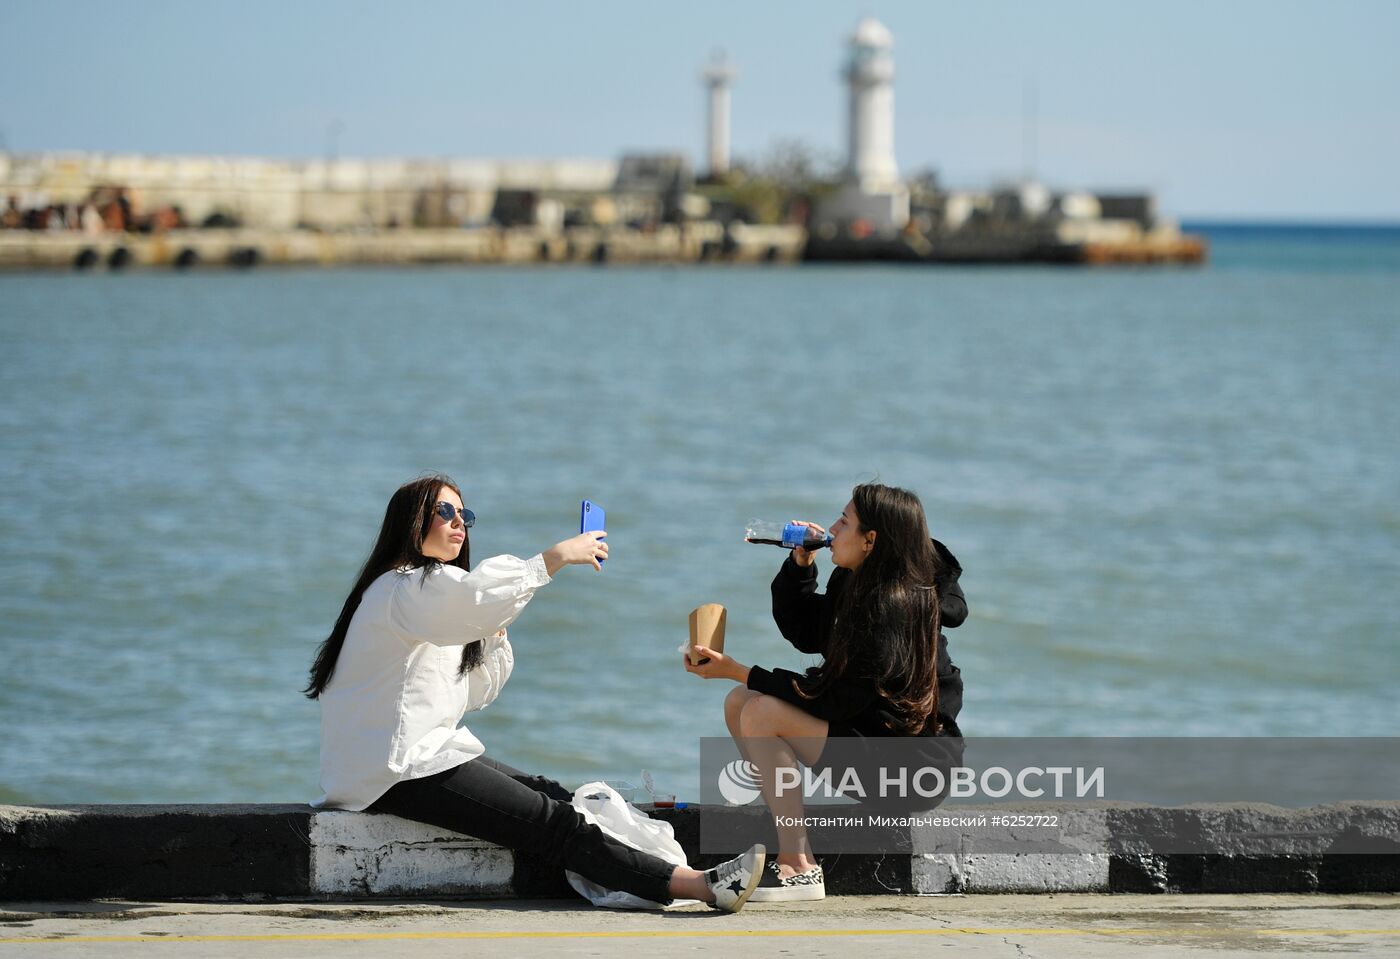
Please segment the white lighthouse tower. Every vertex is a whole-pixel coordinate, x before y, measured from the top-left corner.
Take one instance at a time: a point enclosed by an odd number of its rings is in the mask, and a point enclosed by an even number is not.
[[[730,85],[736,74],[721,52],[716,54],[703,73],[702,78],[708,89],[708,175],[713,178],[728,172],[730,164]]]
[[[848,85],[848,153],[843,187],[821,208],[820,220],[848,225],[861,221],[871,232],[892,232],[903,228],[909,220],[909,193],[899,178],[894,153],[894,136],[892,35],[884,25],[871,17],[860,21],[849,42],[849,57],[842,75]]]

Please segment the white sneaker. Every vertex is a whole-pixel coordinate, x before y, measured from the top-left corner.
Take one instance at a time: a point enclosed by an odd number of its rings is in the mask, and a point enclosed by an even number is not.
[[[763,844],[755,844],[748,851],[705,872],[704,879],[715,896],[715,902],[711,904],[712,908],[730,912],[739,912],[751,896],[762,875],[767,851]]]
[[[751,895],[750,902],[790,902],[823,900],[825,895],[823,868],[818,864],[809,870],[784,878],[779,877],[779,863],[775,860],[769,860],[759,883]]]

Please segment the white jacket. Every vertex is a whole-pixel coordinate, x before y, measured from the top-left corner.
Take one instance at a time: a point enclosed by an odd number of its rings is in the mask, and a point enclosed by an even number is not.
[[[368,586],[352,619],[332,677],[322,695],[320,784],[325,794],[311,805],[360,811],[368,807],[398,781],[432,775],[483,755],[484,746],[460,721],[465,714],[491,704],[509,678],[514,654],[505,632],[539,587],[550,581],[542,555],[523,560],[507,555],[486,559],[470,572],[444,565],[428,575],[406,568],[384,573]],[[462,677],[458,675],[463,645],[479,640],[484,641],[483,663]]]

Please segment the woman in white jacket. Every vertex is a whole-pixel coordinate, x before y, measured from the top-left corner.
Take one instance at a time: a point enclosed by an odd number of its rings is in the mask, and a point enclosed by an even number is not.
[[[570,538],[525,561],[509,555],[491,557],[470,570],[468,533],[475,520],[452,479],[436,473],[401,486],[391,498],[375,545],[330,634],[318,651],[305,694],[322,702],[321,785],[325,794],[311,805],[323,808],[381,811],[446,828],[540,856],[606,887],[664,903],[674,898],[697,898],[729,912],[741,909],[759,880],[766,856],[762,845],[705,872],[676,866],[613,840],[572,808],[570,791],[551,779],[527,775],[484,755],[483,745],[459,720],[496,699],[515,663],[506,630],[537,590],[566,565],[592,565],[596,571],[609,552],[603,531]]]

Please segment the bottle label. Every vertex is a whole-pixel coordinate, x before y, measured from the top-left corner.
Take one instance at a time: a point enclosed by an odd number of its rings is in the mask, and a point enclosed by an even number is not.
[[[782,542],[785,547],[801,547],[807,539],[808,532],[808,528],[794,523],[784,524],[782,536]]]

